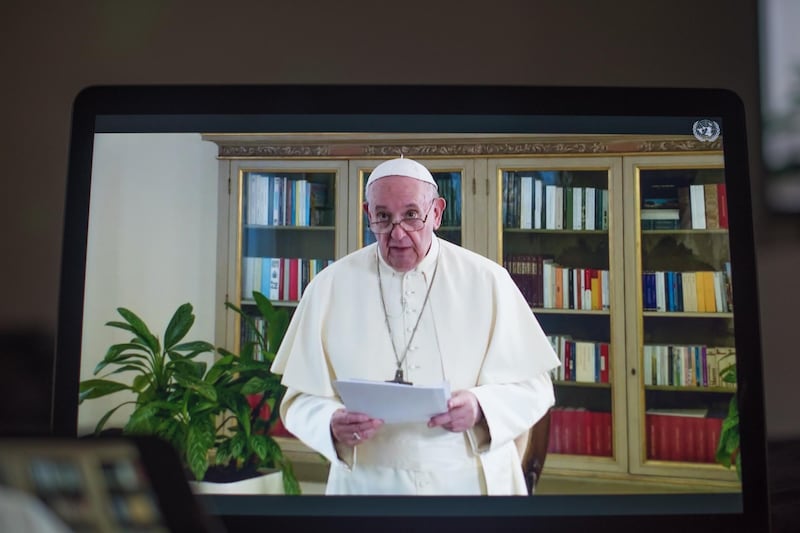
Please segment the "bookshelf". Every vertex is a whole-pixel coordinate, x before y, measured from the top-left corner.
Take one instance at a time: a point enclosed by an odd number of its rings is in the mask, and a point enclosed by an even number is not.
[[[217,339],[224,339],[225,346],[236,347],[247,332],[243,331],[238,316],[225,310],[223,303],[229,301],[241,306],[246,311],[255,307],[252,298],[253,289],[261,292],[275,304],[293,313],[305,287],[313,276],[346,252],[346,195],[342,194],[347,172],[347,162],[316,161],[312,162],[239,159],[220,159],[220,184],[219,221],[217,295],[218,306]]]
[[[248,262],[277,258],[335,260],[371,242],[362,211],[364,182],[379,161],[404,153],[429,167],[449,205],[439,236],[505,264],[566,364],[554,374],[556,398],[546,470],[558,474],[625,479],[649,479],[700,486],[707,484],[737,489],[736,473],[710,461],[713,433],[700,426],[708,419],[718,419],[720,406],[725,405],[736,391],[710,380],[711,371],[689,363],[689,359],[722,359],[733,344],[733,311],[719,293],[701,307],[666,289],[695,275],[723,287],[729,262],[728,235],[717,204],[716,224],[687,221],[682,188],[716,192],[723,181],[721,151],[687,138],[602,138],[596,143],[568,138],[436,136],[374,136],[309,134],[293,138],[204,136],[219,145],[220,184],[218,258],[218,343],[235,349],[241,339],[240,324],[221,304],[228,300],[247,306],[248,276],[256,270]],[[325,212],[304,225],[249,220],[253,195],[252,181],[280,178],[326,186]],[[292,312],[297,299],[280,297],[272,301]],[[654,294],[648,277],[658,278],[664,288]],[[666,426],[678,448],[667,446]],[[691,445],[692,452],[675,451]]]

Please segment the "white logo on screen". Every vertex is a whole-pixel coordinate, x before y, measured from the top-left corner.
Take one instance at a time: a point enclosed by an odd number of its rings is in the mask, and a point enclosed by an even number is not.
[[[720,136],[720,128],[718,123],[712,120],[706,119],[696,121],[693,125],[693,133],[696,139],[701,142],[713,142]]]

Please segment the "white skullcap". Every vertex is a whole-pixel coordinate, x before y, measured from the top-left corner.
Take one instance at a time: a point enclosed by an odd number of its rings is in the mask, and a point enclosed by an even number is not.
[[[429,170],[421,164],[411,159],[400,157],[402,158],[391,159],[380,164],[371,172],[366,185],[366,189],[375,181],[381,178],[391,176],[404,176],[432,184],[438,191],[438,187]]]

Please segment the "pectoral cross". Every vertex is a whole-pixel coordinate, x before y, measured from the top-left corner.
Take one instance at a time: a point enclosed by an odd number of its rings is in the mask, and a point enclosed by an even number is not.
[[[404,380],[404,376],[403,372],[401,368],[397,368],[394,379],[390,380],[387,380],[387,382],[408,385],[413,385],[413,383],[405,381]]]

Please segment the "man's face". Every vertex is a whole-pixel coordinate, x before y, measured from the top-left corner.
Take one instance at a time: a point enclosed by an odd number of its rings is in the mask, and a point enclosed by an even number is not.
[[[386,262],[396,270],[404,272],[412,270],[422,261],[430,247],[434,230],[440,226],[445,203],[444,199],[437,198],[433,187],[429,184],[416,179],[400,176],[389,176],[377,180],[370,185],[363,208],[370,221],[385,220],[396,222],[409,217],[427,218],[423,228],[417,231],[407,231],[397,223],[389,233],[375,235],[382,256]]]

